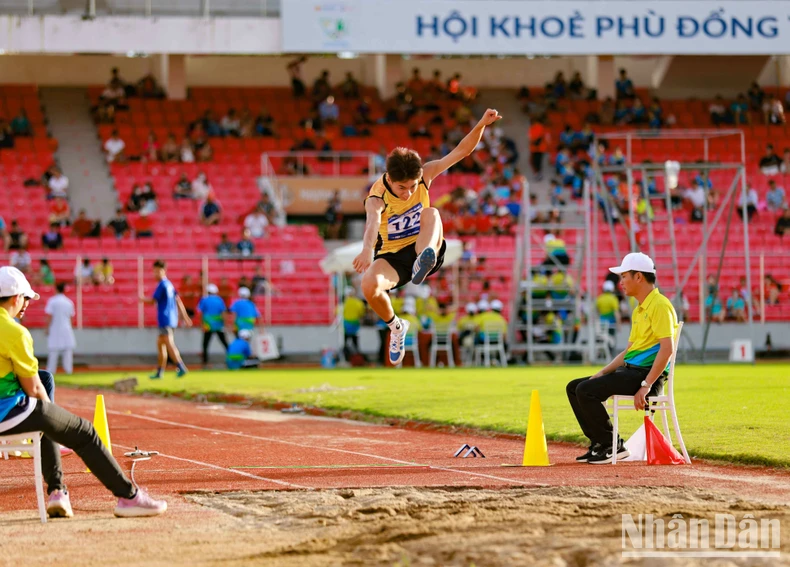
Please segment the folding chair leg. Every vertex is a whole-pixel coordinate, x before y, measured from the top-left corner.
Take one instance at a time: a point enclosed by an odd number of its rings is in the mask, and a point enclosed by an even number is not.
[[[436,367],[437,353],[437,349],[436,351],[435,345],[432,344],[430,354],[430,366],[432,367]]]
[[[667,412],[670,410],[666,410],[661,412],[662,413],[664,428],[666,434],[667,440],[668,440],[670,444],[672,444],[672,440],[669,426]]]
[[[43,486],[43,478],[41,456],[40,438],[35,438],[33,444],[34,476],[38,507],[41,521],[43,523],[47,523],[47,516],[45,498]]]
[[[680,445],[682,453],[684,457],[686,464],[691,464],[691,460],[682,437],[680,429],[679,422],[676,411],[673,405],[671,409],[672,414],[673,424],[676,436]]]
[[[451,342],[449,346],[447,351],[448,363],[449,367],[453,368],[455,367],[454,356],[454,348],[452,342]]]
[[[618,402],[617,397],[613,397],[613,424],[612,447],[613,454],[612,459],[612,465],[616,464],[617,460],[617,450],[618,428]]]

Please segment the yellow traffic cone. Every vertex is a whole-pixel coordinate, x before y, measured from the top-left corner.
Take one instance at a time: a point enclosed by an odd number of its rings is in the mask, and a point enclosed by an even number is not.
[[[539,394],[537,390],[533,390],[531,394],[531,399],[528,422],[522,466],[550,466],[541,408],[540,403]]]
[[[96,398],[96,402],[93,423],[99,437],[110,453],[112,453],[112,449],[105,405],[103,395],[99,394]],[[89,468],[84,472],[90,472]]]

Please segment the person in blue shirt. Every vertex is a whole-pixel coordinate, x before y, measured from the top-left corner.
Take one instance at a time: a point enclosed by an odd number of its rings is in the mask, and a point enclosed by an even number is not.
[[[157,321],[159,332],[157,340],[158,364],[156,372],[149,377],[153,379],[161,379],[169,357],[177,364],[177,377],[180,378],[187,374],[188,370],[184,364],[179,351],[175,344],[173,330],[178,326],[179,314],[186,327],[191,327],[192,322],[172,283],[166,276],[166,265],[164,261],[158,260],[153,263],[154,278],[159,282],[152,296],[148,298],[141,296],[140,300],[145,303],[157,305]]]
[[[235,315],[235,327],[237,332],[244,330],[252,330],[256,327],[257,321],[260,317],[259,311],[254,303],[250,299],[251,293],[249,289],[245,287],[241,287],[238,292],[239,298],[231,304],[230,312]]]
[[[240,331],[238,338],[233,341],[228,348],[226,359],[227,368],[233,370],[253,368],[257,368],[259,361],[252,356],[252,352],[249,341],[252,337],[252,331],[245,329]]]
[[[209,284],[206,289],[208,295],[202,298],[197,306],[197,310],[201,313],[203,329],[202,356],[202,361],[204,366],[208,365],[208,348],[212,338],[215,333],[227,352],[228,346],[224,331],[224,316],[227,310],[225,303],[218,295],[218,287],[214,284]]]
[[[635,98],[635,93],[632,80],[627,75],[626,69],[621,68],[619,71],[619,79],[615,82],[616,94],[616,99],[631,99]]]

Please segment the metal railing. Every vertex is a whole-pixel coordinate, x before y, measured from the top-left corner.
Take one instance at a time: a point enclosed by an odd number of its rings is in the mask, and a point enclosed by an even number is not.
[[[13,15],[77,15],[89,18],[104,16],[143,16],[148,17],[171,16],[194,17],[281,17],[281,0],[63,0],[0,0],[0,14]]]
[[[276,177],[276,171],[271,158],[284,160],[288,158],[295,168],[293,175],[299,177],[320,175],[337,177],[341,175],[341,163],[352,161],[359,163],[365,162],[370,175],[384,172],[376,170],[376,153],[364,151],[333,151],[329,152],[313,151],[268,151],[263,154],[261,160],[261,172],[264,177]],[[332,163],[331,172],[305,173],[306,158],[313,158],[325,163]],[[348,175],[365,175],[360,173]]]

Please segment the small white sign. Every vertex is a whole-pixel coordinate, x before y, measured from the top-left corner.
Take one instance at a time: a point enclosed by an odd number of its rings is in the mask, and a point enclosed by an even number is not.
[[[732,341],[729,359],[731,362],[747,362],[749,363],[754,362],[754,354],[752,341],[747,339],[739,339]]]
[[[261,361],[272,360],[279,358],[279,353],[275,337],[270,333],[260,333],[255,336],[253,344],[253,351],[256,357]]]

